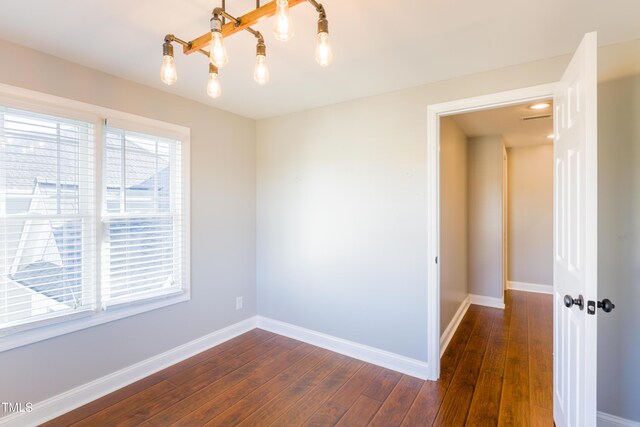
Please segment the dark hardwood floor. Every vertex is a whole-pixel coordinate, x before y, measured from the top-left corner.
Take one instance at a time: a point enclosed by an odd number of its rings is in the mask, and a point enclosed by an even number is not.
[[[441,378],[438,382],[424,381],[268,332],[256,329],[175,365],[48,422],[45,426],[170,426],[231,426],[398,426],[553,426],[552,413],[552,298],[548,295],[509,291],[506,298],[506,310],[501,310],[471,305],[442,359]]]

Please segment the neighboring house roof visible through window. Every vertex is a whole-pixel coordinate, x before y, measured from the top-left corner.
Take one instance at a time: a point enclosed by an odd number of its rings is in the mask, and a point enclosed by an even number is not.
[[[60,265],[45,261],[37,261],[20,268],[18,271],[10,275],[11,279],[30,288],[32,290],[70,306],[76,303],[79,296],[75,291],[76,287],[68,287],[68,281],[65,286],[65,276],[76,275],[75,281],[79,282],[81,280],[80,276],[79,265],[75,272],[73,268],[59,266]]]
[[[80,219],[56,219],[55,214],[79,213],[80,194],[76,176],[77,146],[63,142],[61,146],[46,143],[40,145],[16,138],[9,140],[4,153],[7,165],[17,165],[7,167],[4,176],[7,188],[11,190],[7,196],[7,214],[41,214],[44,218],[39,220],[25,219],[18,233],[20,237],[16,241],[14,262],[9,275],[10,279],[59,302],[71,306],[80,298],[82,279],[81,262],[82,250],[81,231],[82,223]],[[145,147],[128,142],[130,148],[127,152],[127,197],[138,206],[156,198],[160,207],[168,209],[170,169],[168,162],[157,161],[154,157],[154,163],[150,165]],[[120,187],[109,186],[106,191],[120,192]],[[128,225],[135,228],[137,224],[133,223]]]

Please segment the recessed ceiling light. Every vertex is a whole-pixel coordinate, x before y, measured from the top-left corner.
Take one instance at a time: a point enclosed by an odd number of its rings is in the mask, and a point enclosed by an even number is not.
[[[550,139],[554,139],[555,137],[555,135],[554,134],[551,134],[547,135],[547,138]]]
[[[549,103],[545,102],[540,102],[542,103],[537,103],[529,107],[530,109],[535,110],[540,110],[548,108],[551,106]]]

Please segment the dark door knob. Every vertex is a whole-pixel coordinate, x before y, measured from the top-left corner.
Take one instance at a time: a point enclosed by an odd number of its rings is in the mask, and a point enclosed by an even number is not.
[[[584,307],[584,299],[582,295],[579,295],[579,297],[575,299],[573,298],[569,295],[565,295],[564,300],[564,305],[569,308],[573,306],[574,305],[578,306],[582,311]]]
[[[614,305],[609,299],[603,299],[602,301],[597,303],[598,308],[602,308],[604,312],[608,313],[612,311],[615,307],[615,303]]]

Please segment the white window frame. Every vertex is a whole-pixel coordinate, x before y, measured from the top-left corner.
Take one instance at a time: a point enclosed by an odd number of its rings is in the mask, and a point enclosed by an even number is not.
[[[122,130],[125,132],[134,132],[140,135],[156,137],[162,137],[168,140],[178,141],[182,142],[183,138],[178,135],[143,126],[138,123],[127,122],[119,119],[107,118],[104,122],[104,127]],[[108,306],[108,310],[127,305],[133,305],[144,304],[153,299],[159,299],[174,296],[175,294],[184,292],[184,285],[180,288],[171,288],[167,290],[160,289],[153,292],[148,295],[137,300],[127,301],[128,297],[124,297],[124,301],[113,300]],[[104,239],[107,237],[106,226],[108,220],[113,217],[140,216],[137,214],[109,214],[106,210],[106,197],[101,198],[100,217],[100,221],[103,228],[100,238],[103,239],[100,246],[104,249]],[[181,156],[182,163],[180,169],[183,175],[186,174],[184,160],[182,157],[184,153],[184,147],[181,147],[182,151]],[[103,284],[108,281],[108,275],[106,271],[102,271],[102,277],[98,280]],[[189,221],[185,212],[181,209],[182,215],[182,225]],[[175,168],[172,168],[172,178],[170,182],[175,182]],[[102,266],[106,268],[105,262],[104,252],[101,257]],[[183,270],[181,279],[182,284],[187,279]],[[181,188],[181,194],[184,204],[185,188]],[[176,145],[171,146],[172,151],[176,151]],[[101,153],[104,154],[105,150],[103,145]],[[101,142],[104,144],[104,134]],[[105,300],[103,299],[103,307],[105,307]],[[102,191],[106,187],[102,184]],[[176,231],[174,237],[180,232]],[[102,164],[104,168],[104,158]],[[103,286],[100,291],[104,290]],[[180,230],[184,230],[183,226]]]
[[[89,316],[94,312],[95,304],[83,306],[73,311],[68,311],[63,314],[57,314],[51,313],[40,316],[33,320],[2,328],[0,332],[0,351],[2,351],[2,342],[4,337],[10,335],[57,323]],[[5,99],[0,90],[0,104],[10,108],[72,120],[91,124],[95,133],[95,124],[92,116],[71,111],[66,115],[60,110],[47,107],[40,108],[23,100],[15,100]],[[91,238],[91,243],[87,244],[83,238],[82,255],[89,257],[88,263],[83,263],[82,270],[83,281],[88,279],[92,282],[82,284],[82,292],[86,293],[88,287],[96,287],[97,283],[94,275],[96,266],[99,261],[96,244],[97,242],[95,234]],[[100,218],[96,216],[95,211],[86,213],[56,215],[55,218],[73,218],[91,217],[91,222],[95,225]],[[83,196],[81,191],[85,191],[90,187],[81,185],[79,188],[81,201]],[[83,221],[83,230],[91,225]],[[86,141],[90,144],[95,142],[95,134],[92,141]],[[5,198],[0,198],[4,203]],[[87,177],[81,176],[81,180]],[[95,295],[92,302],[95,303]],[[94,175],[98,173],[94,170]],[[79,150],[82,151],[82,145]]]
[[[109,126],[120,127],[128,130],[181,141],[182,145],[183,199],[184,231],[184,258],[182,292],[165,295],[160,295],[129,303],[112,306],[105,310],[98,306],[92,311],[85,311],[23,324],[10,329],[5,329],[0,337],[0,352],[139,314],[186,301],[191,300],[190,211],[190,129],[185,127],[86,103],[0,83],[0,104],[10,107],[61,117],[85,121],[94,124],[95,151],[95,188],[96,284],[96,301],[100,301],[101,286],[102,238],[103,224],[101,215],[103,199],[103,163],[104,147],[103,128],[107,120]]]

